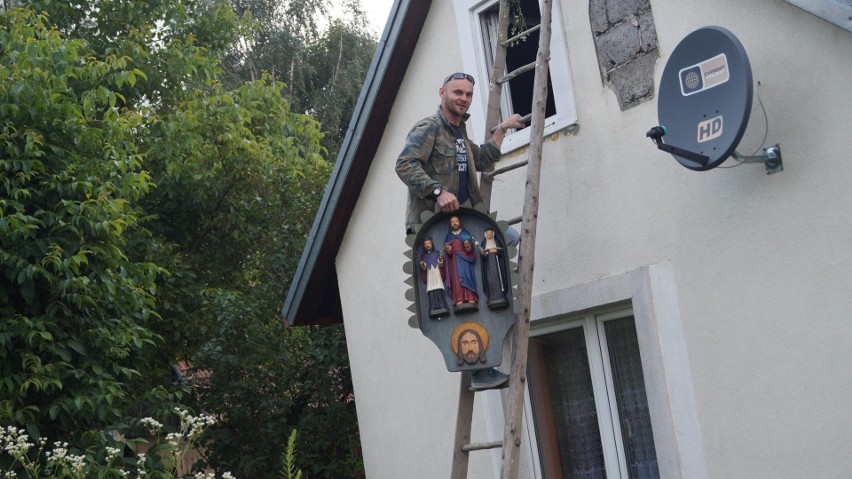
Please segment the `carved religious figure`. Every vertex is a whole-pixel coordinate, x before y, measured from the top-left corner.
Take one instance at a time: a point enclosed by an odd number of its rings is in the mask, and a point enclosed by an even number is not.
[[[456,216],[452,216],[449,221],[449,229],[445,238],[445,285],[453,304],[454,312],[474,311],[478,309],[478,299],[474,266],[476,255],[473,247],[474,241],[472,235],[462,227],[460,219]]]
[[[421,278],[426,285],[427,295],[429,299],[429,317],[441,319],[440,318],[449,314],[445,298],[445,290],[443,279],[442,271],[444,267],[444,255],[434,249],[432,238],[426,235],[423,239],[422,249],[419,255],[419,264],[421,271]]]
[[[507,296],[509,292],[509,273],[507,268],[506,253],[503,242],[495,234],[494,228],[487,228],[484,233],[484,237],[480,244],[481,263],[483,287],[487,299],[486,304],[491,309],[501,309],[507,307],[509,303]]]

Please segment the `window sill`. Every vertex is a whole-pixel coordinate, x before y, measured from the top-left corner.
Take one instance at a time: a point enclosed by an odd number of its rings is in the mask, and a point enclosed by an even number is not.
[[[530,127],[528,127],[506,136],[501,147],[501,154],[506,154],[528,147],[530,142]],[[576,120],[569,122],[549,118],[546,122],[544,132],[544,138],[563,132],[576,132],[579,128],[579,124]]]

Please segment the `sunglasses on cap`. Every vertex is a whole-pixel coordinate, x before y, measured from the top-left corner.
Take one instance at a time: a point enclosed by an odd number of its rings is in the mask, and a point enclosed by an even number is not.
[[[465,79],[469,81],[473,85],[475,85],[475,80],[471,75],[464,73],[458,72],[460,73],[454,73],[448,76],[443,83],[445,86],[450,80],[457,79]]]

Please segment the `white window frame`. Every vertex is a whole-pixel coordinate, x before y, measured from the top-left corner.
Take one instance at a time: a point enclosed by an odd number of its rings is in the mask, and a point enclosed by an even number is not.
[[[491,72],[486,68],[485,53],[483,49],[483,33],[479,16],[484,11],[496,4],[499,0],[453,0],[464,70],[475,76],[480,87],[475,89],[475,98],[470,110],[471,116],[468,131],[475,141],[482,142],[484,135],[489,81]],[[567,45],[562,24],[562,18],[559,2],[554,2],[552,8],[552,30],[549,67],[554,99],[557,113],[545,120],[544,136],[552,134],[577,123],[577,115],[572,78],[567,55]],[[530,144],[530,132],[528,127],[508,134],[502,144],[502,152],[506,153]]]
[[[605,322],[633,316],[633,308],[621,306],[614,309],[585,314],[571,318],[562,318],[555,321],[549,321],[544,325],[531,327],[530,337],[536,337],[576,328],[583,328],[589,364],[605,467],[608,477],[615,479],[629,478],[620,420],[604,326]],[[533,461],[537,470],[537,477],[541,476],[540,466],[541,462],[538,453],[538,444],[532,449]],[[534,424],[534,412],[528,399],[525,411],[528,424]]]
[[[682,479],[710,479],[704,452],[702,428],[699,419],[689,358],[679,310],[674,269],[670,261],[635,268],[628,272],[562,288],[532,296],[531,327],[545,327],[555,321],[583,317],[589,311],[603,315],[619,308],[632,307],[642,364],[660,477]],[[524,451],[529,477],[542,478],[529,393],[528,389],[525,394],[524,417]],[[503,424],[495,422],[495,428]]]

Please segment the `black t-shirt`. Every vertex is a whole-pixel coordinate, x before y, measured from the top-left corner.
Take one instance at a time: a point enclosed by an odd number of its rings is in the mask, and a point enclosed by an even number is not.
[[[468,159],[465,142],[460,127],[451,124],[456,140],[456,156],[459,175],[459,187],[456,195],[460,204],[463,203],[469,199],[468,178]]]

